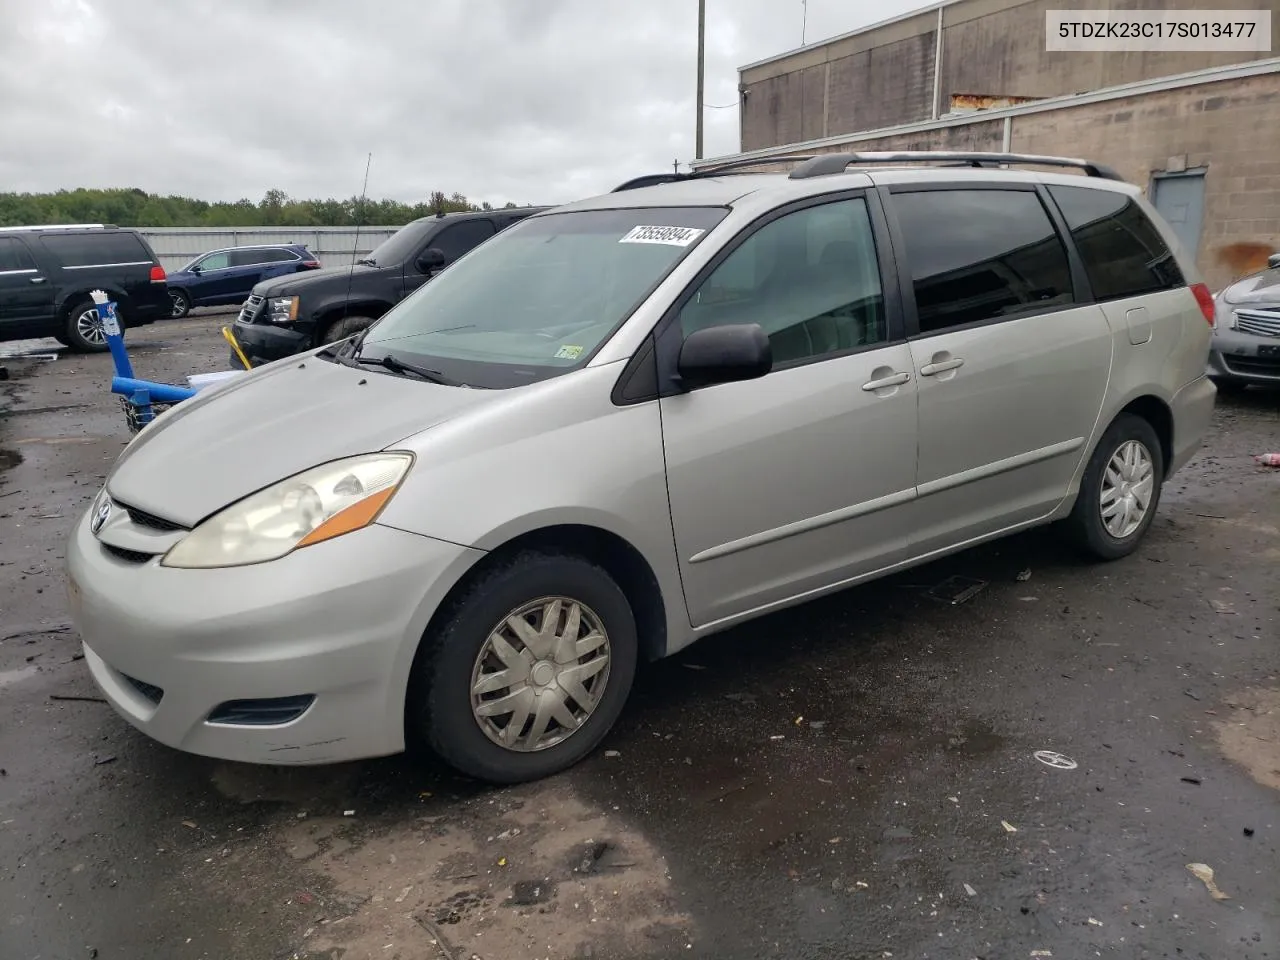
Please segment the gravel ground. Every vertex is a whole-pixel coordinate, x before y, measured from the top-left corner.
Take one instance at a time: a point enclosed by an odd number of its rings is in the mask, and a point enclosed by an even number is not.
[[[108,393],[110,358],[63,355],[51,362],[7,359],[11,380],[0,383],[0,959],[181,960],[555,958],[733,958],[1280,957],[1280,691],[1276,579],[1280,566],[1280,471],[1255,466],[1249,455],[1280,448],[1280,394],[1255,391],[1221,404],[1204,452],[1170,483],[1149,540],[1135,556],[1105,567],[1082,564],[1047,531],[1016,537],[715,636],[643,672],[621,723],[602,750],[569,773],[538,784],[489,790],[405,757],[316,769],[255,768],[183,755],[146,740],[113,714],[95,695],[66,612],[61,562],[66,535],[128,437],[120,407]],[[160,323],[130,333],[138,375],[163,380],[227,367],[221,316]],[[934,600],[928,590],[955,573],[987,581],[981,593],[957,607]],[[1047,749],[1071,759],[1066,770],[1036,760]],[[1219,899],[1188,864],[1211,866]]]

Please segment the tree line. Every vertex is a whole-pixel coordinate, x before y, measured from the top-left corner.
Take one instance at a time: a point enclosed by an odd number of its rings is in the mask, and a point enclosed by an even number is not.
[[[78,189],[47,193],[0,193],[0,227],[66,223],[104,223],[134,227],[239,227],[282,226],[287,227],[381,225],[397,226],[442,210],[447,213],[494,209],[489,203],[475,205],[459,192],[448,196],[437,190],[420,203],[408,204],[394,200],[353,197],[346,199],[296,199],[277,189],[268,190],[258,204],[246,198],[233,202],[210,202],[179,196],[159,196],[137,189]],[[515,203],[507,203],[504,208],[515,208]]]

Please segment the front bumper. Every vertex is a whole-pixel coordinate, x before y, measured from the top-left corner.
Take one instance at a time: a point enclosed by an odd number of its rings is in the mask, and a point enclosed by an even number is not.
[[[121,716],[152,738],[183,751],[238,761],[275,764],[319,764],[390,754],[404,749],[404,701],[412,659],[433,609],[482,552],[379,525],[302,549],[276,561],[237,568],[187,570],[162,567],[157,558],[138,563],[109,554],[89,530],[87,515],[76,525],[67,554],[72,613],[84,644],[85,660],[102,693]],[[307,696],[315,697],[304,713],[286,723],[270,725],[209,722],[210,715],[226,702]]]
[[[1220,379],[1260,385],[1280,385],[1280,337],[1264,336],[1240,332],[1234,329],[1221,326],[1215,329],[1206,371],[1209,376]]]
[[[286,325],[273,324],[261,316],[267,309],[262,297],[251,296],[244,304],[233,325],[233,334],[254,367],[303,352],[313,347],[311,334]],[[232,349],[231,360],[234,369],[242,366]]]

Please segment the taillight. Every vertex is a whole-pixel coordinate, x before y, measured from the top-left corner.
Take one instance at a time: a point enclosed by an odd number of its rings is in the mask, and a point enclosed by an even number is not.
[[[302,266],[309,269],[321,267],[319,261],[315,260],[306,260],[302,262]]]
[[[164,269],[161,265],[157,264],[151,267],[150,272],[150,282],[162,282],[166,281],[166,273]]]
[[[1209,288],[1203,283],[1192,284],[1190,288],[1206,321],[1211,327],[1215,325],[1215,304]]]

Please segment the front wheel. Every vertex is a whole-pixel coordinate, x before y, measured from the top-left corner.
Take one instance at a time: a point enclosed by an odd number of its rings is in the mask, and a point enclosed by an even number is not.
[[[69,348],[76,352],[88,353],[106,351],[108,347],[105,331],[97,309],[92,300],[86,298],[72,304],[68,311],[64,330],[65,340]]]
[[[169,294],[171,302],[171,317],[174,319],[180,319],[186,317],[190,311],[191,307],[191,301],[189,295],[184,291],[177,289],[170,289]]]
[[[1136,415],[1125,413],[1116,418],[1104,434],[1087,465],[1072,512],[1065,522],[1066,531],[1081,548],[1098,559],[1113,560],[1126,556],[1135,550],[1152,523],[1159,501],[1164,475],[1163,457],[1158,436],[1148,421]]]
[[[426,638],[416,664],[407,717],[409,732],[421,736],[437,755],[465,774],[494,783],[513,783],[543,778],[575,764],[599,745],[620,714],[634,678],[637,656],[636,622],[624,593],[604,570],[578,557],[537,552],[521,554],[485,572],[450,609],[443,623]]]
[[[350,315],[339,319],[330,324],[322,336],[321,345],[325,345],[347,339],[372,325],[375,319],[365,316]]]

